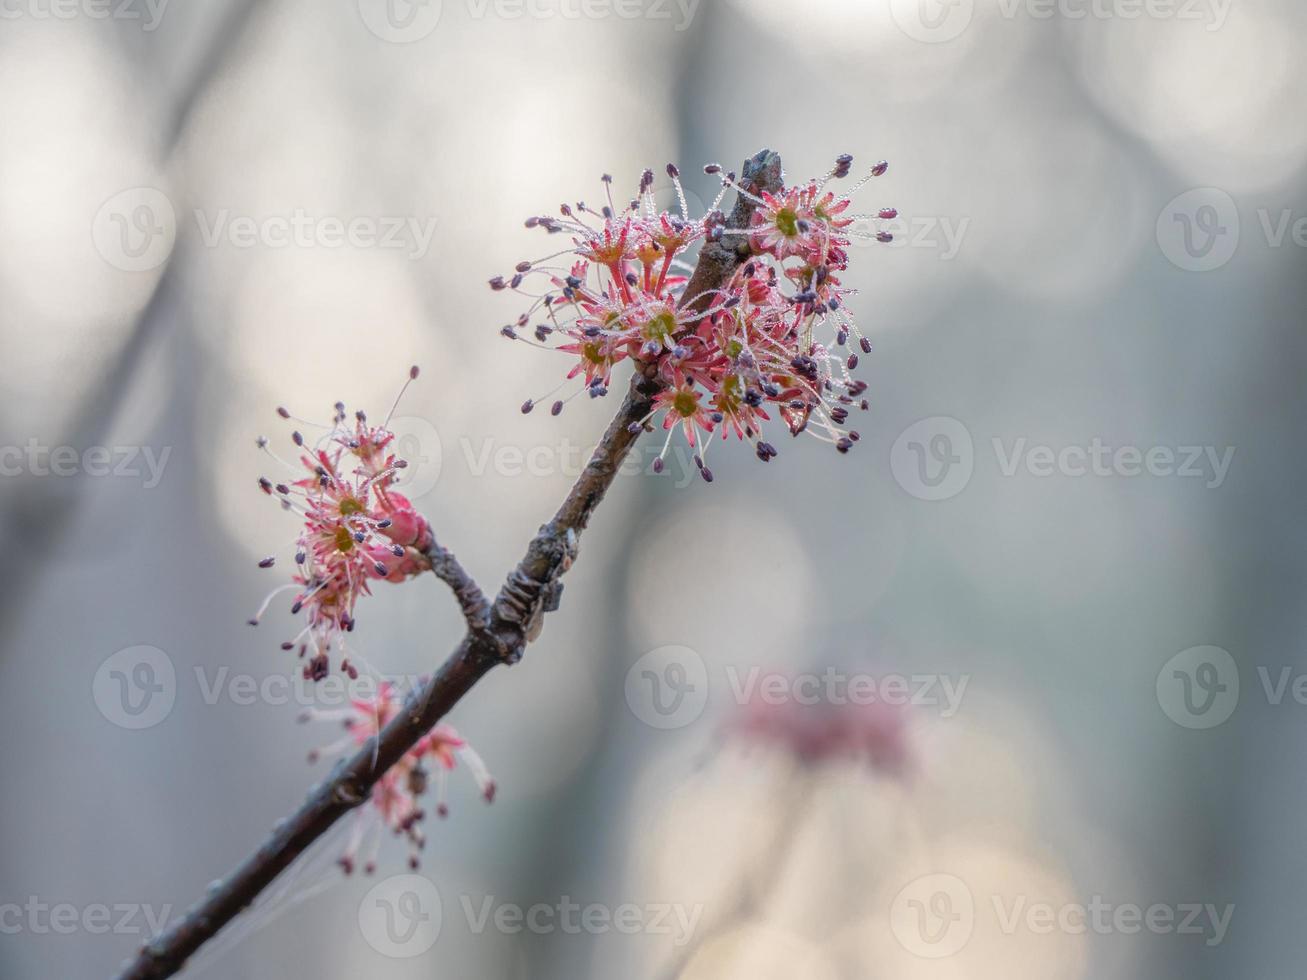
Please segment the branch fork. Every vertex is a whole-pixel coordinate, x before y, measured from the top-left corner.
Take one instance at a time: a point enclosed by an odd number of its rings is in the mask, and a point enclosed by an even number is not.
[[[451,588],[467,622],[467,632],[446,661],[386,727],[312,789],[298,811],[275,825],[270,837],[225,878],[212,884],[202,899],[164,933],[148,942],[120,973],[118,980],[162,980],[179,972],[190,957],[252,903],[275,878],[341,818],[366,801],[375,783],[454,707],[482,677],[497,665],[518,663],[527,645],[539,637],[545,615],[559,608],[564,575],[577,559],[580,536],[639,436],[662,383],[655,375],[636,373],[626,396],[588,463],[552,520],[542,526],[492,603],[451,552],[433,540],[422,552],[436,575]],[[748,236],[731,236],[705,242],[684,296],[692,300],[686,307],[701,313],[711,305],[711,294],[726,284],[750,254]],[[754,198],[762,191],[780,191],[782,183],[781,159],[766,149],[745,162],[740,183]],[[757,203],[741,193],[725,226],[737,230],[748,228]]]

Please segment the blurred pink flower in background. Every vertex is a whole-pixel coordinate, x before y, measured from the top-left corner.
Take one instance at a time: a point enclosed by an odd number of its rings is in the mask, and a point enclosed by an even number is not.
[[[838,702],[823,699],[801,700],[791,697],[779,699],[763,696],[761,685],[728,725],[727,735],[748,742],[766,743],[788,750],[804,764],[817,765],[829,760],[851,759],[864,761],[878,771],[895,776],[907,776],[912,768],[908,741],[906,708],[878,701],[862,704],[845,699]]]

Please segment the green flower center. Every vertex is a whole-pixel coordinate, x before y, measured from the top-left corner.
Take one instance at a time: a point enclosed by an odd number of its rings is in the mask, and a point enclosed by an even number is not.
[[[716,400],[717,406],[728,414],[733,414],[741,402],[740,391],[742,385],[741,378],[737,375],[732,374],[726,376]]]
[[[797,237],[799,233],[798,220],[798,215],[793,209],[787,207],[780,210],[777,214],[775,220],[775,226],[787,238]]]
[[[697,410],[700,396],[697,392],[689,390],[678,391],[673,400],[673,410],[682,417],[689,417],[694,415]]]
[[[642,334],[648,340],[664,341],[675,332],[677,325],[675,317],[671,312],[665,311],[651,318],[643,327]]]
[[[334,536],[336,547],[341,553],[348,552],[354,547],[354,539],[348,528],[343,525],[337,528]]]

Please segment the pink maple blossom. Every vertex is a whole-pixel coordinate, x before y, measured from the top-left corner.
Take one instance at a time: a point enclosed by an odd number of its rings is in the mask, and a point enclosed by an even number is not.
[[[519,263],[512,276],[491,279],[494,290],[510,289],[533,298],[530,308],[502,331],[507,337],[564,353],[576,359],[561,387],[580,377],[580,387],[551,405],[553,415],[578,394],[607,395],[615,367],[628,358],[663,382],[650,416],[631,428],[649,427],[660,412],[668,435],[656,471],[678,427],[692,448],[702,444],[695,458],[706,481],[713,478],[703,459],[716,433],[750,442],[764,462],[779,454],[762,436],[764,424],[778,414],[793,435],[808,431],[847,454],[860,435],[845,425],[852,410],[867,410],[866,382],[852,378],[860,354],[843,350],[853,339],[863,354],[872,350],[846,305],[854,291],[843,284],[851,242],[860,237],[889,242],[890,233],[857,231],[856,222],[890,220],[898,214],[892,207],[870,214],[850,214],[852,193],[888,169],[882,161],[847,194],[836,194],[830,185],[850,173],[852,157],[842,156],[826,176],[755,195],[715,164],[704,169],[721,179],[722,191],[703,216],[691,216],[676,166],[667,167],[679,198],[679,213],[659,210],[653,199],[653,171],[644,171],[635,197],[622,209],[614,203],[611,177],[604,176],[606,204],[597,209],[583,203],[562,206],[560,215],[529,218],[527,226],[570,237],[571,246],[543,259]],[[729,236],[745,238],[754,254],[722,288],[687,297],[690,249]],[[732,189],[756,206],[748,229],[728,229],[719,205]],[[523,404],[526,413],[554,392]]]
[[[358,865],[360,851],[364,851],[363,872],[373,874],[382,836],[379,830],[389,830],[393,835],[406,838],[410,846],[410,867],[418,868],[418,854],[426,843],[422,826],[427,814],[420,801],[428,790],[434,768],[436,785],[435,812],[441,819],[448,815],[446,776],[462,764],[474,780],[484,801],[493,802],[497,786],[481,758],[451,725],[441,723],[421,738],[373,787],[367,804],[359,810],[346,849],[338,862],[348,874]],[[339,722],[347,733],[334,743],[311,752],[308,760],[315,762],[324,755],[335,755],[366,745],[396,716],[402,705],[394,684],[382,681],[375,696],[354,698],[348,708],[337,710],[311,709],[300,716],[302,721]]]
[[[393,488],[406,463],[394,453],[395,435],[387,429],[390,416],[379,427],[370,424],[364,411],[356,412],[350,424],[343,403],[337,403],[331,425],[320,425],[295,418],[284,408],[277,410],[282,419],[296,421],[321,432],[311,443],[298,429],[291,436],[298,453],[298,466],[284,461],[269,448],[268,440],[261,437],[257,445],[279,464],[300,476],[280,484],[261,477],[259,487],[302,521],[294,547],[294,567],[289,584],[272,591],[250,623],[256,626],[277,594],[295,592],[290,611],[305,618],[301,632],[281,645],[287,650],[298,648],[306,678],[320,679],[329,672],[332,650],[342,653],[341,669],[355,677],[358,671],[349,663],[343,635],[353,630],[355,607],[360,598],[369,595],[374,581],[399,582],[431,568],[427,553],[433,542],[432,530],[408,499]],[[277,559],[271,556],[258,563],[270,569]],[[416,367],[410,371],[410,382],[419,375]]]

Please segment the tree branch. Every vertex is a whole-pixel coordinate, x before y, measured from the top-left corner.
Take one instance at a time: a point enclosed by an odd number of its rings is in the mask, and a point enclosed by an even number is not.
[[[404,710],[314,789],[296,812],[276,825],[270,838],[224,879],[211,885],[205,897],[159,937],[146,944],[120,975],[118,980],[162,980],[177,973],[192,954],[253,902],[270,883],[339,819],[367,800],[373,785],[452,709],[483,676],[500,663],[515,663],[542,629],[544,614],[558,608],[562,587],[561,578],[577,557],[579,538],[642,430],[638,424],[647,416],[662,384],[652,372],[635,374],[628,393],[591,458],[552,520],[541,528],[491,605],[449,551],[434,545],[430,553],[434,572],[452,587],[470,623],[467,634],[427,684],[407,700]],[[704,243],[698,264],[681,302],[689,308],[706,309],[696,297],[724,286],[750,252],[746,235]],[[780,189],[780,156],[764,149],[745,163],[740,184],[753,191]],[[755,205],[741,194],[726,225],[734,230],[748,227]]]
[[[473,578],[462,566],[454,554],[433,539],[431,546],[422,552],[431,564],[431,571],[451,588],[467,622],[470,631],[484,630],[488,624],[491,605]]]

